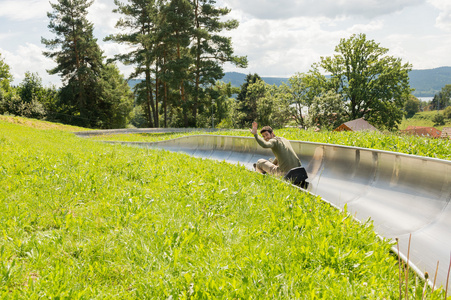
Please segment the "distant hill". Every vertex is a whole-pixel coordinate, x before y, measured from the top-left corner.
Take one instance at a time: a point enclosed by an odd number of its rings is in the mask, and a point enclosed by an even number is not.
[[[440,67],[435,69],[413,70],[409,73],[410,87],[416,90],[412,93],[417,97],[432,97],[442,89],[447,84],[451,84],[451,67]],[[246,74],[235,72],[227,72],[221,80],[227,83],[230,82],[232,86],[239,87],[245,82]],[[266,83],[280,85],[284,82],[288,82],[288,78],[266,77],[261,77]]]
[[[245,82],[246,74],[244,74],[236,72],[228,72],[224,74],[226,75],[222,78],[222,81],[227,82],[225,83],[231,82],[232,86],[237,87],[239,87]],[[265,77],[264,77],[261,78],[267,83],[271,85],[275,84],[280,86],[282,82],[287,82],[288,78]],[[127,82],[132,89],[137,83],[141,82],[141,79],[132,79]]]
[[[409,73],[411,88],[415,89],[412,94],[417,97],[432,97],[442,89],[447,84],[451,84],[451,67],[440,67],[435,69],[413,70]],[[234,72],[226,72],[224,77],[222,79],[223,82],[230,83],[235,87],[240,87],[245,81],[247,75],[242,73]],[[288,81],[288,78],[274,77],[261,77],[266,83],[271,85],[275,84],[279,86],[283,83]],[[133,79],[129,81],[129,85],[133,88],[141,80]]]
[[[135,86],[135,85],[142,81],[142,79],[130,79],[129,81],[128,79],[128,84],[132,90]]]
[[[441,67],[433,69],[417,70],[413,70],[409,73],[410,81],[410,86],[416,90],[412,93],[417,97],[432,97],[436,94],[446,85],[451,83],[451,67]]]
[[[224,77],[222,79],[225,83],[229,83],[229,82],[235,87],[239,87],[245,82],[246,78],[247,75],[242,73],[234,72],[226,72]],[[264,81],[268,84],[272,85],[275,84],[278,86],[285,82],[285,84],[288,80],[288,78],[274,77],[261,77],[263,81]]]

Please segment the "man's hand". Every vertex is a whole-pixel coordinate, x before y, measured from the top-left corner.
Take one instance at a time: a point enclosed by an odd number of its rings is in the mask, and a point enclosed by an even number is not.
[[[253,122],[252,125],[252,129],[250,129],[250,131],[253,135],[257,134],[258,130],[258,124],[255,122]]]

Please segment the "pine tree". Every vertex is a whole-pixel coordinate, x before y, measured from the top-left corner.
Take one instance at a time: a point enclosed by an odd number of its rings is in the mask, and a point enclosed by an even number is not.
[[[114,57],[124,63],[135,65],[135,72],[129,77],[134,78],[144,77],[144,81],[136,85],[137,102],[142,104],[150,126],[159,126],[160,104],[163,106],[164,126],[168,126],[168,114],[173,116],[171,123],[187,127],[199,125],[196,119],[199,111],[205,111],[204,106],[199,110],[199,99],[208,94],[207,88],[224,76],[221,64],[228,61],[244,67],[247,63],[246,58],[233,56],[233,52],[230,39],[219,35],[223,30],[229,30],[235,28],[239,24],[235,21],[221,21],[231,10],[215,8],[213,0],[129,0],[127,5],[115,0],[117,8],[113,11],[122,14],[122,18],[117,22],[116,27],[128,32],[109,36],[105,39],[130,45],[133,50],[127,53]]]
[[[55,68],[48,70],[49,74],[59,74],[62,78],[63,82],[62,95],[62,105],[66,106],[71,114],[80,114],[79,123],[91,126],[96,126],[100,112],[99,111],[97,79],[100,76],[103,65],[102,60],[103,60],[102,53],[93,34],[93,24],[87,20],[87,9],[92,5],[93,1],[75,0],[58,0],[58,3],[51,3],[54,12],[46,13],[50,20],[48,27],[52,33],[57,36],[53,39],[42,38],[41,41],[50,51],[43,52],[45,56],[54,59],[57,64]]]
[[[239,104],[238,110],[243,114],[243,118],[241,121],[241,126],[247,127],[251,126],[251,123],[257,119],[257,107],[256,98],[249,97],[248,88],[250,85],[257,83],[256,82],[261,80],[261,77],[257,74],[248,74],[246,77],[246,82],[241,86],[241,90],[237,97],[237,100]]]
[[[194,28],[192,41],[191,54],[194,59],[193,71],[195,77],[193,96],[193,117],[196,121],[199,103],[206,93],[204,87],[214,85],[217,80],[221,79],[224,75],[222,65],[226,62],[231,62],[240,67],[247,67],[247,57],[242,57],[234,56],[231,39],[219,34],[225,30],[231,30],[237,28],[239,24],[237,20],[231,20],[223,21],[223,18],[230,13],[230,9],[226,8],[219,8],[215,6],[216,0],[192,0],[194,12]]]
[[[189,53],[190,37],[193,31],[193,17],[192,6],[188,0],[171,0],[161,9],[165,16],[164,22],[161,24],[160,33],[161,39],[165,46],[166,53],[173,53],[167,57],[165,66],[167,71],[167,75],[165,79],[173,88],[177,89],[180,96],[176,101],[175,105],[182,108],[182,113],[183,123],[185,127],[193,125],[190,121],[190,112],[191,102],[187,90],[192,79],[192,74],[190,74],[189,69],[192,63],[192,58]]]
[[[127,82],[121,74],[116,64],[110,63],[103,68],[100,84],[100,89],[102,92],[100,96],[101,102],[104,107],[102,110],[104,112],[102,120],[105,125],[102,127],[115,128],[125,128],[129,120],[129,116],[133,108],[134,96]]]
[[[156,35],[158,6],[155,0],[130,0],[128,5],[116,0],[114,2],[118,7],[112,11],[123,15],[116,24],[116,28],[121,29],[123,33],[108,36],[104,41],[113,41],[122,44],[128,44],[132,50],[126,54],[116,55],[116,59],[128,65],[136,65],[135,69],[129,78],[136,78],[144,75],[144,81],[136,86],[138,97],[143,108],[148,121],[148,126],[153,127],[159,127],[159,120],[158,103],[154,97],[154,79],[152,75],[154,73],[152,69],[155,63],[156,39]]]

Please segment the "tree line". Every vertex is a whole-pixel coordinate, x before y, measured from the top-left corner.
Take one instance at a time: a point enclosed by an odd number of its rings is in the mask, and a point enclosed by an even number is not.
[[[53,11],[48,13],[50,32],[56,36],[52,39],[41,38],[48,50],[43,54],[53,59],[58,65],[48,73],[60,75],[63,83],[62,89],[43,88],[38,75],[27,73],[24,82],[17,88],[9,87],[8,67],[0,58],[0,81],[0,109],[0,113],[6,112],[33,117],[43,117],[77,125],[99,128],[118,128],[132,125],[138,127],[207,127],[246,128],[254,121],[276,127],[291,125],[332,129],[344,122],[362,117],[380,129],[396,129],[405,115],[409,116],[418,106],[411,93],[408,74],[412,66],[388,54],[388,49],[367,38],[365,34],[356,34],[340,40],[333,56],[323,57],[306,73],[297,73],[281,86],[268,85],[256,74],[249,74],[240,89],[219,81],[224,75],[222,65],[228,61],[240,67],[247,67],[247,58],[234,55],[230,38],[220,35],[225,31],[237,28],[237,20],[226,20],[229,9],[216,7],[214,0],[129,0],[126,4],[116,0],[114,12],[121,16],[115,25],[120,33],[108,35],[104,40],[127,45],[130,50],[109,59],[105,58],[93,35],[93,24],[87,20],[87,9],[94,2],[79,0],[59,0],[51,4]],[[135,66],[130,78],[140,78],[132,92],[113,61]],[[450,92],[445,89],[432,100],[431,106],[449,105]]]
[[[308,73],[297,73],[279,86],[265,84],[257,74],[248,75],[237,97],[237,102],[229,104],[229,114],[219,126],[240,128],[248,127],[254,119],[263,124],[271,124],[277,127],[292,125],[332,130],[346,121],[363,118],[381,130],[396,130],[404,117],[409,118],[421,110],[445,110],[434,117],[434,122],[438,125],[444,125],[446,119],[451,119],[451,84],[447,85],[428,102],[422,102],[412,95],[408,75],[412,66],[408,63],[402,63],[401,59],[389,56],[388,50],[372,40],[368,40],[365,34],[356,34],[346,39],[341,39],[333,56],[321,57],[319,62],[314,64]]]
[[[365,34],[355,34],[347,39],[343,38],[335,48],[335,55],[328,57],[321,57],[319,62],[313,64],[311,70],[306,73],[299,73],[289,78],[288,82],[278,87],[265,85],[257,75],[248,76],[237,98],[236,116],[231,117],[228,125],[241,126],[249,124],[254,118],[263,123],[271,123],[281,126],[291,120],[300,127],[315,127],[329,129],[334,129],[344,122],[359,118],[364,118],[373,125],[381,129],[395,129],[402,120],[405,113],[405,104],[411,93],[408,74],[411,69],[411,65],[387,54],[389,50],[381,46],[373,40],[368,40]],[[242,120],[237,124],[232,124],[232,120]]]
[[[125,3],[115,0],[116,9],[113,11],[121,16],[115,26],[121,33],[108,35],[104,40],[128,45],[129,52],[116,55],[113,59],[106,59],[93,34],[94,26],[87,18],[88,10],[94,1],[76,0],[60,0],[51,4],[53,11],[47,13],[49,20],[48,28],[55,38],[41,40],[48,50],[42,53],[56,62],[56,67],[47,72],[61,76],[62,86],[50,103],[45,103],[48,112],[52,112],[54,119],[59,119],[77,125],[101,128],[123,127],[128,121],[137,126],[158,127],[176,126],[193,127],[206,127],[215,98],[226,90],[214,87],[216,81],[224,76],[222,64],[228,62],[244,68],[247,64],[247,58],[234,55],[231,39],[220,34],[238,26],[237,20],[225,20],[230,9],[217,7],[214,0],[130,0]],[[114,61],[120,61],[125,64],[135,66],[130,78],[142,78],[141,82],[135,86],[134,93],[129,90]],[[10,104],[21,97],[9,91],[7,96],[8,100],[2,100],[2,110],[17,114]],[[34,109],[39,111],[39,105],[35,103]],[[64,116],[70,117],[67,121]]]

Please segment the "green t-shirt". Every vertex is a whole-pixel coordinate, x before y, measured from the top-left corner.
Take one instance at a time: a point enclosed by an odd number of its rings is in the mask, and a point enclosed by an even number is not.
[[[259,145],[264,148],[271,148],[272,151],[276,158],[279,168],[282,172],[286,173],[293,168],[302,166],[300,160],[294,151],[289,141],[282,137],[277,137],[272,138],[267,142],[256,133],[254,136]]]

